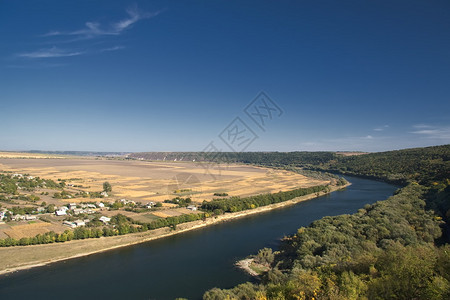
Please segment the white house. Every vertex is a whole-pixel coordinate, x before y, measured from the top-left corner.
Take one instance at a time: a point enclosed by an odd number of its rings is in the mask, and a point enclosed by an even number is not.
[[[77,208],[73,209],[74,216],[75,215],[77,215],[81,213],[84,213],[84,210],[80,208]]]
[[[110,222],[111,218],[104,216],[103,216],[99,218],[99,220],[106,224],[109,222]]]
[[[190,210],[195,211],[197,210],[197,207],[194,205],[190,205],[186,207],[186,208]]]
[[[67,215],[66,210],[59,210],[59,209],[55,211],[55,215],[58,216],[62,216]]]
[[[104,191],[100,193],[102,194],[101,195],[104,197],[108,197],[108,193]]]
[[[64,225],[68,226],[72,228],[74,228],[77,226],[72,222],[68,221],[64,221],[63,224]]]
[[[36,220],[37,219],[35,215],[28,215],[28,213],[25,217],[26,220]]]
[[[85,221],[81,220],[75,220],[73,223],[77,226],[75,227],[84,226],[86,225]]]
[[[13,218],[15,221],[25,220],[26,217],[24,215],[16,214],[18,215],[14,215]]]
[[[75,204],[77,203],[70,203],[68,206],[68,207],[70,210],[75,209],[77,205]]]
[[[104,208],[105,206],[103,202],[101,202],[96,205],[100,208]]]

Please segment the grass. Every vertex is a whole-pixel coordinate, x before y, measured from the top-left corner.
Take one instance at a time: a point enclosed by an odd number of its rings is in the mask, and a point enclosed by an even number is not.
[[[259,275],[260,275],[268,271],[269,269],[269,267],[258,264],[253,261],[252,261],[249,266],[249,268]]]

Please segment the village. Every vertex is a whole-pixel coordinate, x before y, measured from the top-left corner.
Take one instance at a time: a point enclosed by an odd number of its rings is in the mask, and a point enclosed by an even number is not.
[[[132,200],[111,196],[112,186],[106,181],[103,185],[103,191],[99,192],[82,191],[79,184],[69,183],[64,180],[47,180],[26,174],[17,173],[1,174],[0,186],[3,192],[0,197],[0,239],[11,238],[15,239],[26,238],[31,238],[38,234],[44,234],[52,231],[58,234],[80,227],[97,227],[108,226],[115,229],[116,224],[110,224],[111,218],[121,213],[131,219],[136,219],[142,222],[147,222],[171,216],[177,216],[182,214],[191,213],[197,210],[197,206],[192,204],[190,198],[187,202],[184,198],[177,197],[171,200],[166,200],[162,203],[153,201],[144,202]],[[72,199],[77,201],[68,203]]]

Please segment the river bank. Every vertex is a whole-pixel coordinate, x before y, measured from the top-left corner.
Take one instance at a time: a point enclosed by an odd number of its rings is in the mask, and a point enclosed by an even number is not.
[[[19,246],[0,249],[0,261],[2,261],[0,268],[0,274],[4,274],[17,271],[45,265],[56,262],[89,255],[158,239],[192,230],[251,215],[261,213],[275,209],[292,205],[304,201],[315,198],[319,195],[313,194],[303,196],[287,201],[240,212],[226,214],[209,218],[204,221],[201,220],[187,223],[179,224],[176,230],[172,230],[168,228],[162,228],[145,232],[111,237],[104,237],[96,239],[76,240],[58,244],[51,244],[27,246]],[[332,186],[329,193],[345,188],[349,185],[343,186]],[[319,197],[327,193],[321,192]]]

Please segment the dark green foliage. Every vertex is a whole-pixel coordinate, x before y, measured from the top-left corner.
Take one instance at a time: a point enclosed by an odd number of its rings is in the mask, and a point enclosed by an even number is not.
[[[290,200],[302,196],[314,193],[318,193],[324,191],[328,191],[327,186],[314,186],[316,187],[305,188],[301,188],[289,191],[270,194],[264,194],[242,198],[238,197],[231,197],[227,199],[214,199],[210,202],[204,201],[201,208],[203,210],[215,213],[213,214],[218,214],[226,212],[236,212],[244,210],[251,209],[272,204]]]
[[[212,195],[217,196],[224,197],[228,196],[228,193],[215,193]]]
[[[331,152],[248,152],[223,152],[217,153],[195,152],[146,152],[142,153],[132,153],[128,157],[137,159],[141,158],[151,160],[165,160],[169,161],[178,160],[202,162],[207,161],[214,161],[218,163],[241,163],[261,165],[272,166],[301,165],[314,165],[323,164],[338,157],[335,153]]]
[[[400,150],[352,156],[339,156],[335,159],[312,167],[316,169],[328,171],[334,171],[346,174],[371,177],[402,184],[413,181],[428,185],[433,181],[441,181],[450,178],[450,145]]]
[[[259,264],[266,265],[270,266],[274,261],[275,257],[273,252],[271,248],[264,248],[260,250],[259,250],[258,254],[255,256],[254,261]]]
[[[74,197],[73,195],[68,192],[63,190],[64,191],[59,192],[55,192],[53,196],[53,198],[60,199],[69,199]]]
[[[108,182],[104,182],[103,185],[103,191],[108,193],[112,192],[112,187],[110,183]]]
[[[263,278],[262,285],[258,286],[252,284],[240,285],[230,290],[213,289],[204,294],[204,299],[248,299],[241,295],[254,295],[254,291],[260,291],[261,299],[348,299],[359,299],[363,298],[376,299],[448,299],[450,288],[450,246],[439,249],[433,246],[433,242],[440,234],[439,221],[432,212],[424,210],[425,202],[422,197],[427,194],[428,189],[417,184],[412,184],[400,190],[396,195],[372,205],[367,205],[354,214],[323,218],[314,222],[308,227],[299,229],[294,236],[284,239],[277,254],[271,263],[272,269]],[[264,248],[255,256],[258,263],[271,261],[271,252]]]
[[[170,203],[179,205],[179,207],[185,207],[191,204],[192,202],[191,198],[187,197],[189,198],[176,197],[171,200],[164,200],[164,203]]]
[[[422,244],[432,242],[441,235],[439,223],[432,212],[424,210],[425,201],[421,199],[426,189],[418,185],[411,185],[404,188],[396,195],[391,197],[387,200],[378,202],[372,205],[367,205],[356,213],[352,215],[342,215],[334,217],[325,217],[312,223],[309,227],[299,229],[297,234],[284,241],[281,245],[282,251],[277,260],[283,263],[284,267],[316,268],[330,263],[339,264],[345,264],[348,259],[359,253],[369,250],[374,252],[385,249],[394,242],[405,246]]]
[[[434,243],[441,235],[441,227],[450,214],[450,145],[442,146],[377,153],[346,157],[338,155],[331,160],[308,166],[302,165],[316,170],[331,171],[385,180],[407,185],[390,198],[362,208],[355,214],[321,218],[306,228],[300,228],[294,236],[284,239],[269,271],[263,277],[262,283],[257,286],[249,283],[227,290],[213,289],[204,294],[204,299],[245,299],[242,294],[253,295],[254,290],[260,291],[259,299],[450,299],[450,245],[445,245],[438,248]],[[337,185],[345,184],[344,180],[338,180]],[[442,218],[435,213],[441,213]],[[247,289],[250,284],[252,290]]]
[[[4,174],[0,174],[0,193],[4,193],[8,195],[13,195],[17,194],[18,187],[19,188],[26,191],[33,191],[37,188],[53,188],[57,189],[61,187],[60,184],[55,183],[54,181],[49,179],[45,180],[38,177],[32,177],[27,174],[19,175],[13,175],[6,173]]]
[[[196,214],[187,214],[165,218],[161,218],[153,221],[149,223],[143,223],[135,222],[138,224],[142,224],[140,225],[146,224],[149,230],[165,227],[170,227],[175,228],[173,227],[179,224],[193,221],[202,220],[204,219],[205,215],[204,213],[198,213]]]

